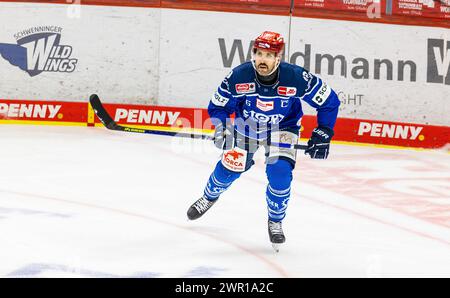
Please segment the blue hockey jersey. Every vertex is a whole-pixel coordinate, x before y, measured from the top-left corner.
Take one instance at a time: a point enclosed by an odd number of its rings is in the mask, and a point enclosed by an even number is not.
[[[251,62],[247,62],[233,69],[223,81],[211,98],[208,108],[208,112],[214,125],[220,122],[224,123],[235,112],[235,127],[238,132],[253,139],[265,139],[270,131],[291,128],[300,128],[300,120],[303,115],[301,100],[305,101],[317,110],[317,119],[318,125],[333,128],[335,124],[340,102],[336,93],[318,77],[299,66],[283,62],[279,66],[279,74],[277,82],[273,85],[264,85],[257,78],[255,71]]]

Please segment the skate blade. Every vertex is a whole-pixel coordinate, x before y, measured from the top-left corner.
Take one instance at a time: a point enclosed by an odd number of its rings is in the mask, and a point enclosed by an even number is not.
[[[278,253],[279,252],[280,244],[276,243],[272,243],[272,246],[275,252]]]

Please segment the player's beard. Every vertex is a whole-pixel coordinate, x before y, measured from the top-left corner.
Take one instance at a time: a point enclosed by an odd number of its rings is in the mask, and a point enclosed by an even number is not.
[[[259,75],[263,76],[267,76],[272,70],[273,69],[270,69],[268,65],[264,63],[261,63],[257,65],[257,70]]]

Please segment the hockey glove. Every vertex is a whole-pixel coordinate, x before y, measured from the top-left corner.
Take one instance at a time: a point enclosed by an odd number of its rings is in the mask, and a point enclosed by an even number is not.
[[[310,154],[311,158],[318,159],[327,159],[329,152],[330,141],[334,134],[334,132],[331,128],[320,126],[313,130],[312,135],[310,139],[307,143],[308,147],[305,151],[305,154]]]
[[[228,150],[233,148],[234,134],[234,128],[231,124],[227,124],[225,127],[222,122],[216,126],[214,136],[214,143],[217,148],[225,150]]]

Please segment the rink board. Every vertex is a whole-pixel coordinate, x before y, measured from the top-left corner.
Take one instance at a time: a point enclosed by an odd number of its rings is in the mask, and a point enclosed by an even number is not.
[[[340,141],[424,148],[440,148],[449,142],[450,106],[444,102],[450,97],[450,30],[446,27],[436,27],[437,21],[449,19],[441,4],[430,8],[428,3],[420,3],[422,15],[417,15],[402,6],[391,7],[391,16],[387,16],[388,8],[383,0],[380,19],[369,19],[365,14],[369,5],[368,1],[348,1],[346,5],[317,1],[296,1],[291,15],[288,9],[290,1],[213,1],[207,4],[201,1],[85,1],[80,5],[68,5],[63,1],[48,1],[44,4],[0,1],[0,16],[6,25],[0,34],[0,78],[1,84],[0,123],[47,124],[93,126],[98,123],[85,100],[91,93],[98,93],[120,123],[133,126],[144,126],[162,130],[190,130],[210,132],[211,126],[205,109],[213,92],[232,68],[249,59],[249,52],[255,33],[268,29],[280,32],[286,37],[285,61],[303,66],[324,79],[338,94],[341,103],[334,141]],[[303,137],[308,137],[315,124],[316,111],[304,104]],[[385,24],[396,15],[406,15],[404,24]],[[57,38],[39,35],[39,26],[46,26]],[[47,48],[42,38],[55,42],[55,48]],[[406,20],[428,20],[425,27]],[[349,17],[349,13],[359,18],[364,17],[365,23]],[[40,50],[41,56],[28,50],[33,47]],[[35,68],[29,69],[25,56]],[[326,15],[333,10],[334,16]]]
[[[333,140],[338,141],[421,148],[439,148],[445,146],[450,138],[450,127],[425,125],[387,121],[378,121],[362,119],[338,118],[336,125],[336,133]],[[116,122],[128,126],[146,128],[163,131],[193,131],[197,133],[210,133],[213,128],[206,109],[202,109],[162,106],[114,104],[105,104],[105,108]],[[63,125],[94,126],[102,125],[95,115],[88,103],[51,101],[0,100],[0,124],[30,124]],[[302,119],[302,138],[309,138],[312,129],[317,126],[315,116],[305,115]]]
[[[255,33],[268,29],[280,32],[287,38],[285,60],[303,66],[324,79],[337,92],[342,103],[339,117],[414,123],[428,125],[449,126],[450,105],[441,104],[450,94],[450,67],[448,58],[450,49],[450,30],[441,27],[383,24],[370,21],[361,22],[303,17],[299,14],[242,13],[236,7],[234,11],[212,11],[215,6],[196,9],[183,6],[177,1],[163,1],[160,7],[153,2],[147,7],[18,3],[1,1],[0,16],[6,25],[0,34],[0,74],[2,98],[10,99],[82,101],[92,93],[97,93],[113,103],[205,108],[212,93],[232,68],[249,59],[249,51]],[[43,39],[29,31],[40,26],[53,26],[59,30],[58,48],[45,59],[36,60],[37,52],[33,52],[34,62],[26,66],[20,58],[25,48],[29,49],[34,43],[26,43],[21,49],[18,43],[24,42],[22,38],[28,38],[37,43],[44,57]],[[316,111],[305,108],[305,114],[313,115]],[[67,70],[67,62],[75,66]]]

